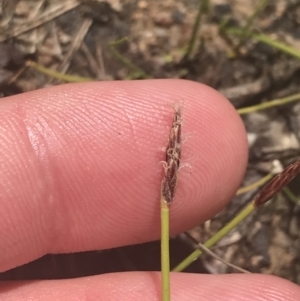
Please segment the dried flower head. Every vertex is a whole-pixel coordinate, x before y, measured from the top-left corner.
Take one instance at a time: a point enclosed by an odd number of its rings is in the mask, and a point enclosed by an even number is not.
[[[175,195],[178,177],[178,172],[180,164],[181,148],[182,144],[181,135],[181,126],[182,120],[181,109],[179,104],[174,104],[174,114],[173,121],[170,133],[168,144],[166,151],[166,161],[164,165],[164,177],[162,181],[161,193],[166,203],[170,205],[173,200]]]
[[[289,182],[293,180],[300,171],[300,160],[297,161],[291,164],[280,173],[276,176],[268,183],[264,186],[262,190],[257,194],[253,201],[254,206],[259,206],[265,203],[269,200],[277,193],[285,187]]]

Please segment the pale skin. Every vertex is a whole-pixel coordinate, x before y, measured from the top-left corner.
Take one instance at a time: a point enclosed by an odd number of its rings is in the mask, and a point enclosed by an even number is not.
[[[75,252],[89,250],[103,249],[159,239],[159,196],[163,170],[160,162],[165,159],[161,148],[166,146],[173,115],[171,104],[184,99],[182,134],[188,136],[182,148],[182,161],[190,166],[180,170],[176,195],[171,207],[171,234],[179,233],[200,224],[220,211],[233,197],[243,177],[247,161],[247,145],[244,127],[238,115],[228,101],[214,90],[198,83],[175,80],[150,80],[131,82],[105,82],[65,85],[41,90],[4,99],[0,103],[0,271],[5,271],[33,260],[49,253]],[[147,301],[160,300],[160,277],[158,272],[129,272],[66,280],[0,283],[0,297],[1,301],[16,300],[68,300],[140,300]],[[232,300],[261,300],[280,301],[299,300],[300,288],[286,280],[266,275],[207,275],[176,273],[171,275],[172,300]]]

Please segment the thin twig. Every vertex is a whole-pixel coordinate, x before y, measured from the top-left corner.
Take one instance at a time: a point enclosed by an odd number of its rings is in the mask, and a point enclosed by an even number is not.
[[[251,203],[248,205],[235,217],[226,225],[209,239],[204,243],[204,246],[208,248],[212,247],[214,245],[219,241],[226,235],[242,221],[255,209],[253,203]],[[172,271],[179,272],[183,271],[183,270],[198,258],[202,254],[202,250],[197,249],[193,252],[174,268]]]
[[[206,253],[217,260],[234,269],[242,273],[246,273],[249,274],[252,273],[248,271],[233,264],[232,264],[218,256],[217,254],[213,252],[208,248],[204,245],[199,242],[195,239],[187,232],[185,232],[185,235],[189,237],[197,246],[200,250]]]
[[[81,48],[80,48],[84,54],[86,58],[90,68],[92,72],[97,79],[97,80],[102,79],[104,79],[99,76],[99,73],[100,67],[98,63],[94,57],[90,50],[86,44],[87,43],[82,42]]]
[[[76,33],[75,34],[71,44],[67,52],[64,57],[63,61],[60,64],[57,69],[57,71],[64,74],[68,69],[70,64],[71,59],[73,55],[80,47],[89,29],[93,22],[93,20],[88,18],[86,18],[82,23],[80,27]],[[52,81],[54,79],[51,79],[51,83]]]
[[[100,44],[101,43],[98,43],[96,49],[96,59],[100,68],[99,69],[98,73],[100,74],[97,76],[103,80],[107,79],[107,76],[104,62],[102,48]]]
[[[0,36],[0,42],[4,42],[6,40],[17,36],[35,28],[41,26],[41,25],[50,21],[75,8],[80,5],[80,3],[76,1],[67,2],[67,3],[63,2],[63,4],[52,7],[41,14],[35,19],[31,21],[30,21],[26,24],[22,24],[11,31],[9,32],[7,36]]]

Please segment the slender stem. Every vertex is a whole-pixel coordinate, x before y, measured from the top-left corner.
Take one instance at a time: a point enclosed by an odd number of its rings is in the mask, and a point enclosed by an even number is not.
[[[259,42],[261,42],[269,46],[279,50],[298,59],[300,59],[300,52],[299,50],[279,41],[276,40],[267,35],[263,34],[256,34],[252,32],[254,31],[243,32],[243,30],[239,28],[229,28],[224,31],[228,33],[228,34],[232,34],[243,38],[246,34],[246,36],[255,40]]]
[[[193,51],[196,40],[197,35],[200,27],[201,18],[204,12],[205,13],[207,10],[208,12],[209,0],[198,0],[199,2],[198,11],[193,28],[191,37],[189,41],[188,47],[186,53],[184,57],[188,59]]]
[[[268,0],[260,0],[258,4],[255,8],[254,11],[250,17],[248,18],[244,27],[239,29],[240,31],[239,36],[240,34],[240,38],[241,38],[236,46],[234,46],[234,52],[240,53],[239,52],[239,50],[242,44],[249,34],[249,30],[252,26],[255,20],[259,14],[266,6],[268,2]],[[223,28],[224,30],[224,25]]]
[[[272,107],[284,105],[291,102],[298,100],[300,100],[300,93],[296,94],[279,99],[277,99],[263,103],[256,105],[244,108],[238,109],[237,111],[240,115],[254,112],[266,109]]]
[[[197,241],[197,245],[200,250],[206,253],[217,260],[234,269],[242,273],[244,273],[249,274],[250,272],[231,263],[223,259],[219,256],[213,252],[208,248],[204,245],[198,242]]]
[[[238,224],[252,212],[254,208],[253,204],[251,203],[243,210],[232,220],[224,227],[212,237],[207,241],[203,244],[206,248],[210,248],[222,238]],[[202,250],[197,249],[184,260],[177,266],[172,270],[178,272],[183,270],[195,260],[202,255]],[[272,172],[258,181],[246,187],[243,187],[238,190],[236,194],[237,195],[244,193],[263,185],[267,182],[273,177]]]
[[[247,186],[239,188],[236,194],[237,195],[239,195],[248,192],[261,186],[268,182],[270,180],[271,180],[274,175],[271,172],[264,177],[257,181]]]
[[[242,221],[252,212],[255,208],[251,202],[250,204],[245,207],[239,214],[224,227],[203,244],[205,245],[204,246],[208,248],[212,247],[214,245],[227,234]],[[202,254],[201,250],[197,249],[172,270],[172,271],[176,272],[180,272],[182,271],[194,261]]]
[[[300,52],[299,50],[276,40],[266,35],[262,34],[255,34],[251,37],[257,41],[264,43],[279,50],[280,50],[285,53],[295,57],[298,59],[300,59]]]
[[[168,141],[168,145],[166,149],[166,160],[164,164],[164,176],[161,185],[161,196],[160,200],[161,206],[161,268],[162,290],[162,301],[170,301],[170,266],[169,243],[169,207],[173,201],[175,196],[178,178],[178,171],[180,166],[181,150],[182,143],[181,138],[181,129],[182,117],[180,104],[175,103],[173,107],[174,111],[173,120]]]
[[[124,38],[119,40],[111,43],[109,44],[109,48],[113,55],[122,63],[128,68],[134,72],[136,77],[140,77],[141,78],[146,79],[150,78],[143,70],[134,64],[128,59],[119,52],[116,48],[116,46],[118,46],[128,40],[126,37]]]
[[[242,29],[244,33],[247,33],[257,17],[261,11],[265,8],[268,3],[269,0],[261,0],[256,7],[253,13],[248,19],[244,28]]]
[[[167,203],[163,197],[161,199],[161,266],[162,288],[162,300],[165,301],[170,301],[170,268],[169,245],[169,207]]]
[[[26,64],[31,67],[42,73],[51,77],[54,78],[68,82],[87,82],[94,81],[95,79],[77,76],[67,75],[45,67],[32,61],[28,61]]]
[[[298,197],[287,187],[287,186],[283,188],[283,191],[290,200],[297,205],[300,205],[300,201]]]

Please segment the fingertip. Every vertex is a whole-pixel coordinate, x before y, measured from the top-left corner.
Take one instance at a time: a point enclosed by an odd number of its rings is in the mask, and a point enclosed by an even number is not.
[[[183,100],[183,135],[191,135],[182,146],[182,162],[190,164],[192,168],[182,168],[179,173],[177,193],[171,208],[171,218],[172,234],[177,233],[199,224],[220,210],[234,194],[242,178],[246,166],[247,146],[243,124],[232,106],[224,97],[214,90],[198,83],[181,80],[151,80],[127,82],[99,82],[58,86],[12,97],[0,107],[0,146],[2,170],[0,175],[1,199],[4,208],[1,212],[0,249],[4,250],[0,263],[0,269],[4,270],[37,258],[48,252],[72,252],[108,248],[151,240],[159,238],[159,200],[162,169],[160,163],[166,155],[158,149],[166,145],[174,112],[170,105]]]

